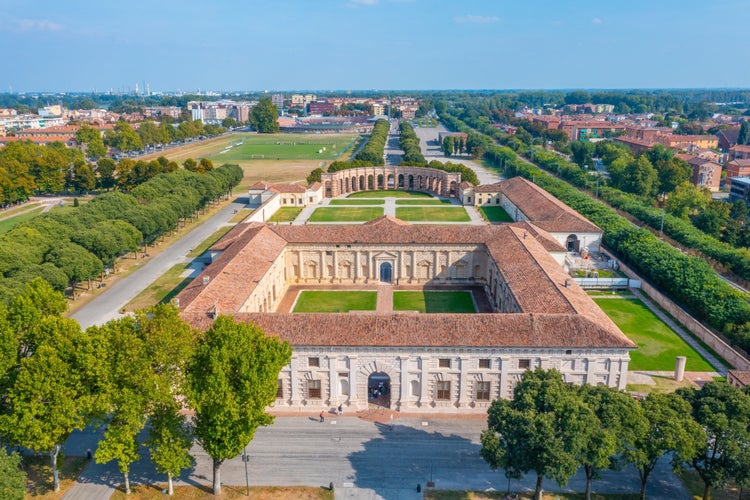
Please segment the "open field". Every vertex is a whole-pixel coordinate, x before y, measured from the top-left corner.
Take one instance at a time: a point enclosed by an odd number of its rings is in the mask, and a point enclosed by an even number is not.
[[[394,311],[417,311],[425,313],[472,313],[476,312],[470,291],[395,291],[393,295],[393,307]]]
[[[392,190],[372,190],[370,191],[362,191],[349,194],[347,198],[383,198],[387,197],[406,198],[432,198],[432,194],[416,191]]]
[[[348,207],[344,208],[328,207],[322,207],[315,210],[309,219],[310,222],[359,222],[368,221],[380,217],[384,214],[384,209],[380,207]]]
[[[382,205],[386,202],[384,199],[334,199],[329,202],[329,205]]]
[[[371,291],[315,291],[307,290],[300,293],[293,311],[297,313],[310,312],[330,313],[337,312],[362,311],[374,311],[376,308],[377,296],[377,292]]]
[[[498,206],[478,206],[480,212],[487,221],[492,222],[513,222],[512,218],[511,218],[503,208]]]
[[[302,212],[302,207],[281,207],[275,212],[273,216],[268,219],[268,222],[277,223],[282,223],[291,222],[295,220],[298,215]]]
[[[7,232],[20,223],[25,222],[32,219],[43,212],[44,208],[42,207],[37,207],[14,216],[10,216],[7,218],[0,220],[0,235]]]
[[[231,163],[253,159],[272,160],[318,160],[333,161],[348,151],[354,144],[358,136],[351,134],[329,134],[325,135],[311,134],[264,134],[241,133],[233,135],[233,140],[222,149],[207,155],[216,164]]]
[[[701,372],[710,372],[714,371],[713,367],[666,325],[640,300],[623,298],[611,299],[600,299],[592,298],[629,338],[638,345],[638,349],[630,353],[630,370],[666,371],[674,370],[676,356],[687,356],[686,371]]]
[[[439,205],[446,204],[450,205],[452,201],[445,199],[396,199],[396,205]]]
[[[250,490],[250,498],[257,500],[333,500],[334,492],[322,487],[288,486],[289,487],[253,486]],[[117,491],[110,497],[114,500],[162,500],[166,497],[163,491],[166,487],[166,483],[159,485],[139,485],[133,488],[131,494],[126,496],[123,491]],[[214,499],[211,486],[202,486],[175,486],[174,491],[174,498],[186,500],[205,500]],[[222,493],[221,498],[227,499],[247,498],[245,486],[236,486],[222,485]]]
[[[405,221],[424,221],[447,222],[468,222],[471,220],[466,210],[462,207],[398,207],[396,210],[396,217]]]

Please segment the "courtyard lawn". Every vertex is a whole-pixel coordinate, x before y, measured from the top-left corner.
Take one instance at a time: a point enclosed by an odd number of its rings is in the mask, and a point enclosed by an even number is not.
[[[336,159],[353,146],[358,136],[351,134],[312,135],[304,134],[237,134],[230,143],[221,150],[209,156],[215,164],[232,163],[245,160],[331,160]]]
[[[393,295],[393,307],[394,311],[417,311],[425,313],[472,313],[476,312],[470,291],[396,291]]]
[[[471,220],[466,210],[462,207],[439,207],[396,207],[396,217],[405,221],[426,221],[457,222],[468,222]]]
[[[301,207],[280,207],[268,220],[268,222],[275,223],[283,223],[290,222],[294,221],[304,208]]]
[[[377,297],[377,292],[373,291],[312,291],[308,290],[300,293],[294,308],[293,312],[298,313],[329,313],[355,311],[372,311],[376,310]]]
[[[386,197],[407,198],[432,198],[433,196],[428,193],[416,191],[394,190],[372,190],[370,191],[361,191],[352,193],[348,195],[348,198],[382,198]]]
[[[382,199],[334,199],[329,202],[329,205],[383,205],[386,201]]]
[[[480,213],[484,216],[484,218],[490,222],[513,222],[513,220],[502,207],[498,206],[480,206],[479,209]]]
[[[622,298],[603,299],[592,297],[601,308],[617,325],[629,339],[638,345],[638,349],[630,353],[630,359],[629,370],[664,371],[674,370],[676,356],[687,356],[686,371],[694,371],[701,372],[714,371],[714,368],[653,313],[641,300]]]
[[[396,205],[432,205],[451,204],[451,201],[446,199],[400,199],[396,201]]]
[[[309,219],[310,222],[360,222],[372,220],[384,215],[384,209],[380,207],[322,207],[315,210]]]

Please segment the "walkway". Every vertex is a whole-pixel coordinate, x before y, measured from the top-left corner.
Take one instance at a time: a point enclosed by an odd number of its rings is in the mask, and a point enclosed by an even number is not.
[[[393,285],[386,283],[380,283],[377,287],[377,299],[376,312],[379,314],[393,313]]]

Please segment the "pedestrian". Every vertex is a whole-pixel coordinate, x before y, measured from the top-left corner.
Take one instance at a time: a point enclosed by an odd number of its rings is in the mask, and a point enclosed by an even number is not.
[[[321,410],[319,417],[319,422],[322,423],[324,422],[325,417],[324,410]]]
[[[343,405],[341,404],[339,404],[338,409],[338,415],[341,416],[343,415]]]

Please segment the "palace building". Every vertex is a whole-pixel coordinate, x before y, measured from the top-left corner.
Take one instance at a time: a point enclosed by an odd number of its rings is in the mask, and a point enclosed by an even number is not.
[[[563,267],[572,241],[582,241],[599,229],[539,188],[511,178],[514,188],[527,198],[514,200],[521,220],[501,225],[464,225],[410,224],[387,216],[359,225],[273,225],[257,222],[239,224],[211,249],[215,260],[176,297],[182,317],[198,328],[206,329],[218,314],[231,315],[238,321],[254,322],[268,334],[289,342],[293,348],[292,362],[281,370],[275,409],[289,411],[318,411],[340,405],[352,410],[368,409],[374,390],[381,405],[398,411],[428,413],[484,413],[493,399],[510,397],[524,370],[538,367],[559,369],[568,383],[603,385],[625,389],[630,351],[636,347],[569,276]],[[395,290],[471,290],[477,314],[437,314],[384,310],[343,313],[292,313],[290,306],[301,289],[377,290],[378,294],[390,294]],[[546,204],[558,213],[553,219],[544,218],[538,208]]]

